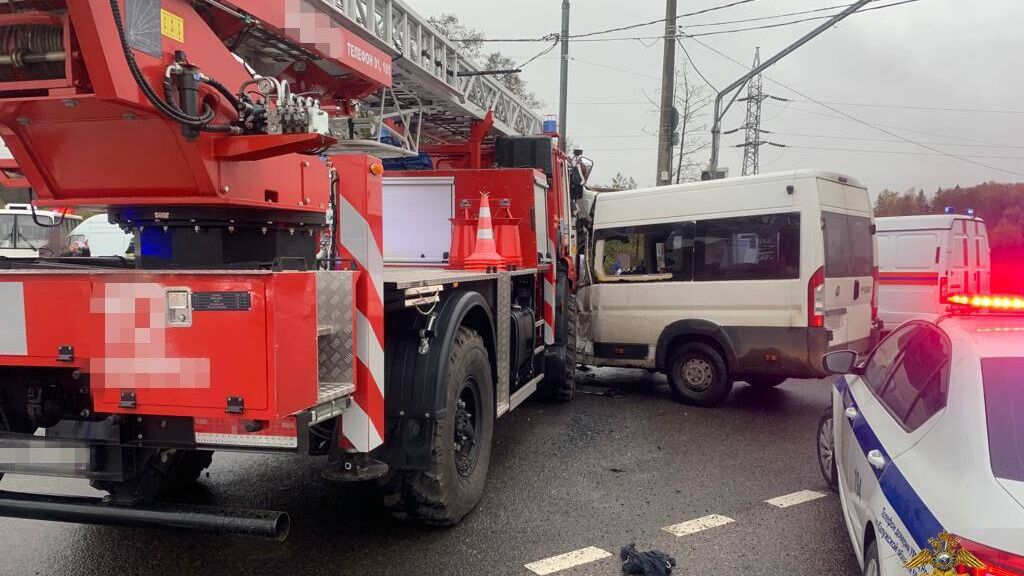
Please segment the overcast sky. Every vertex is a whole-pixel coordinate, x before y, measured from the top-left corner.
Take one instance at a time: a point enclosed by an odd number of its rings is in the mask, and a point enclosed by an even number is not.
[[[764,103],[762,128],[775,132],[770,138],[793,148],[762,148],[761,172],[816,167],[846,173],[865,183],[873,191],[922,187],[931,194],[939,186],[970,185],[989,180],[1024,182],[1024,101],[1024,48],[1021,44],[1020,22],[1024,21],[1024,3],[1020,0],[922,0],[908,4],[855,15],[807,44],[768,71],[767,75],[821,102],[1010,111],[1018,113],[958,112],[829,104],[849,114],[896,134],[992,167],[984,167],[933,152],[842,117],[766,79],[765,92],[798,101],[786,103],[771,101]],[[609,42],[574,42],[571,46],[568,133],[597,163],[594,180],[607,183],[619,170],[647,186],[654,183],[656,156],[657,108],[646,99],[659,97],[662,45],[658,40]],[[407,0],[422,15],[452,12],[491,38],[540,37],[560,28],[560,0]],[[580,33],[665,17],[662,0],[573,0],[571,33]],[[822,21],[814,21],[773,29],[700,37],[701,41],[749,66],[757,45],[764,60]],[[681,21],[683,25],[760,17],[842,4],[843,0],[759,0]],[[523,73],[530,86],[547,104],[543,112],[557,112],[559,75],[557,50],[529,65]],[[743,68],[689,39],[684,42],[696,65],[714,86],[723,87],[743,73]],[[723,138],[722,164],[738,176],[742,163],[741,132]],[[521,63],[544,48],[544,44],[487,44],[487,50],[499,49]],[[680,13],[726,4],[728,0],[678,0]],[[728,130],[743,123],[744,106],[737,104],[722,124]],[[654,25],[608,36],[658,36],[664,29]],[[692,33],[758,25],[754,23],[688,29]],[[677,50],[677,63],[686,58]],[[795,20],[800,16],[764,22]]]

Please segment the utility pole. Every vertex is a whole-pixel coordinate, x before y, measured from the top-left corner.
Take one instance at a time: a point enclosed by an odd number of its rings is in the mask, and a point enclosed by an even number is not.
[[[562,151],[566,153],[567,143],[567,107],[569,47],[569,30],[570,8],[569,0],[562,0],[562,28],[560,37],[561,41],[561,67],[559,115],[559,146]]]
[[[725,97],[732,92],[740,90],[749,80],[822,33],[835,25],[873,0],[858,0],[847,8],[796,41],[719,92],[715,101],[712,131],[712,149],[707,174],[711,179],[715,178],[718,171],[719,155],[721,140],[721,121],[733,101],[722,110],[722,103]]]
[[[658,186],[671,184],[673,148],[674,148],[673,135],[678,118],[674,104],[675,70],[675,51],[677,28],[676,22],[677,6],[677,0],[666,0],[666,11],[661,98],[657,175],[656,181]]]

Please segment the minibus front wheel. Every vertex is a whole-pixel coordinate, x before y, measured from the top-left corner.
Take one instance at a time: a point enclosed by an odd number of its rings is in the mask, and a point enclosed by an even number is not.
[[[690,342],[681,346],[672,356],[669,366],[668,378],[673,397],[683,403],[707,407],[716,406],[726,399],[732,388],[733,382],[721,353],[711,346],[700,342]]]

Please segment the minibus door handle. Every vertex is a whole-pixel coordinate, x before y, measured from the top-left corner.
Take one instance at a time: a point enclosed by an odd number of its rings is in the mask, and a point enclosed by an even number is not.
[[[853,300],[855,301],[859,299],[860,293],[860,283],[859,279],[858,279],[854,281],[853,296]]]

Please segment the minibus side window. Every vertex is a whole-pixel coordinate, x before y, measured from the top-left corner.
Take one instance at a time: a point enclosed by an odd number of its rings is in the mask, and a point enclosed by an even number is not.
[[[597,256],[599,260],[596,270],[599,282],[611,282],[688,281],[692,279],[693,222],[677,222],[597,231]]]
[[[694,279],[700,281],[796,279],[800,277],[800,213],[787,213],[696,221],[695,230]]]

